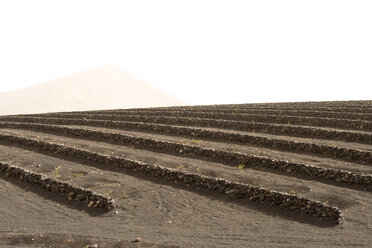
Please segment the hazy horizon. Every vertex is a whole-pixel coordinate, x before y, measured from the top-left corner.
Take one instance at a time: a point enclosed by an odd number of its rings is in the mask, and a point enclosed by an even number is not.
[[[187,104],[167,93],[118,67],[110,66],[105,66],[81,72],[72,74],[29,87],[17,90],[6,92],[0,92],[0,115],[41,113],[67,111],[101,110],[146,107],[159,107],[168,106],[185,105]]]
[[[189,104],[195,105],[200,104],[312,101],[339,100],[370,100],[372,58],[372,33],[368,32],[372,24],[372,1],[323,0],[310,2],[289,0],[285,1],[136,1],[74,1],[52,2],[43,0],[21,1],[0,2],[0,27],[4,38],[0,40],[0,93],[25,88],[72,74],[107,65],[117,66]]]

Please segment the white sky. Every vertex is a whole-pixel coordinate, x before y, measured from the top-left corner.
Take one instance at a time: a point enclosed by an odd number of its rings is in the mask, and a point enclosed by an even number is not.
[[[372,1],[342,0],[330,1],[324,0],[264,1],[236,1],[232,0],[220,1],[176,1],[142,1],[138,0],[128,1],[77,1],[38,1],[0,0],[0,92],[22,88],[76,72],[105,65],[116,65],[161,88],[190,104],[262,102],[288,101],[372,99]]]

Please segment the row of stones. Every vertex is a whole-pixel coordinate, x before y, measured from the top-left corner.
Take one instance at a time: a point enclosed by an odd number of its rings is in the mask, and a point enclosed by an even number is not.
[[[288,105],[293,106],[291,105],[310,106],[314,106],[312,105],[319,106],[355,106],[370,106],[372,105],[372,101],[370,100],[340,100],[334,101],[307,101],[287,102],[282,102],[262,103],[251,103],[241,104],[244,105]]]
[[[359,162],[363,164],[370,165],[372,164],[372,156],[371,152],[334,146],[321,145],[312,143],[301,142],[281,139],[277,139],[243,134],[201,129],[153,124],[148,125],[144,124],[129,123],[130,126],[125,128],[149,132],[155,131],[159,133],[187,136],[198,138],[206,138],[212,140],[227,142],[233,142],[249,144],[256,146],[269,148],[277,150],[288,151],[294,151],[338,159],[355,162]],[[18,128],[29,129],[38,131],[64,133],[71,133],[74,135],[81,136],[82,134],[67,128],[60,127],[41,124],[27,123],[4,122],[0,122],[0,128]],[[84,132],[87,133],[86,129]]]
[[[219,111],[213,112],[198,112],[194,111],[190,112],[180,111],[125,111],[119,112],[94,114],[90,113],[56,113],[37,115],[32,116],[45,117],[45,116],[52,117],[57,117],[76,118],[77,116],[85,118],[103,119],[125,121],[133,115],[147,118],[151,116],[160,117],[195,118],[206,118],[222,120],[232,120],[250,122],[258,122],[282,124],[288,124],[312,126],[340,128],[363,130],[372,130],[372,121],[364,120],[341,119],[320,117],[313,117],[274,115],[264,114],[266,115],[258,114],[225,113]]]
[[[218,113],[249,114],[267,115],[282,116],[286,115],[290,116],[313,117],[322,117],[342,119],[349,119],[372,120],[372,114],[365,113],[345,112],[314,111],[290,110],[283,110],[261,109],[245,109],[235,108],[237,109],[219,108],[217,112],[217,110],[210,108],[206,108],[197,110],[198,111],[208,113]],[[79,114],[86,114],[90,113],[97,114],[115,114],[119,115],[123,113],[132,113],[147,114],[150,112],[154,115],[165,113],[180,112],[191,114],[196,111],[187,109],[173,110],[146,110],[128,109],[126,110],[112,110],[104,111],[100,110],[90,111],[82,111],[66,112],[64,113]],[[47,113],[43,115],[48,115]]]
[[[245,134],[232,133],[228,133],[221,131],[208,130],[195,128],[172,126],[161,124],[130,122],[108,121],[103,120],[83,119],[29,117],[0,117],[0,121],[12,121],[50,124],[73,125],[81,125],[101,127],[112,128],[136,130],[190,136],[202,138],[209,138],[215,140],[220,140],[226,142],[237,142],[248,143],[254,145],[285,150],[292,150],[317,154],[321,153],[325,156],[332,156],[335,158],[341,158],[351,160],[356,160],[362,162],[369,163],[371,154],[368,152],[351,149],[321,145],[310,143],[268,138]],[[283,135],[290,131],[297,132],[301,136],[309,136],[312,138],[319,138],[324,139],[327,137],[342,141],[353,142],[372,143],[372,135],[361,133],[341,132],[317,129],[304,129],[296,128],[282,129]],[[269,130],[274,132],[280,130]]]
[[[337,108],[341,107],[348,108],[365,108],[372,107],[372,101],[370,100],[362,101],[358,100],[356,101],[324,101],[302,102],[290,102],[268,103],[256,103],[234,104],[225,104],[221,105],[217,104],[214,106],[245,106],[249,107],[253,106],[262,107],[268,107],[268,106],[276,108],[283,107],[295,108],[312,107],[331,108],[335,107]]]
[[[268,168],[281,171],[287,173],[292,173],[301,176],[309,176],[313,178],[317,178],[324,179],[339,183],[353,184],[365,187],[372,186],[372,175],[363,175],[359,173],[353,173],[348,171],[330,168],[324,168],[316,166],[281,160],[277,160],[269,158],[248,154],[219,150],[192,145],[188,145],[177,143],[157,140],[126,135],[81,129],[60,127],[56,126],[39,126],[40,130],[48,131],[65,135],[70,135],[97,141],[98,140],[118,144],[124,144],[138,147],[155,149],[161,152],[168,152],[186,155],[197,156],[209,159],[213,161],[216,159],[224,162],[228,164],[235,163],[236,165],[241,164],[246,167],[255,168]],[[38,128],[34,126],[33,128]]]
[[[211,127],[215,128],[228,129],[251,132],[255,132],[275,134],[309,138],[314,138],[330,140],[337,140],[349,142],[355,142],[372,144],[372,134],[368,133],[351,132],[340,130],[329,130],[310,127],[262,123],[246,122],[210,119],[192,118],[151,117],[131,116],[126,117],[127,122],[134,122],[173,125],[196,126]],[[27,116],[0,116],[0,120],[7,121],[30,122],[53,124],[80,125],[100,125],[110,127],[118,127],[128,125],[123,122],[107,120],[107,117],[100,117],[100,119],[86,119],[73,118],[54,118]]]
[[[173,106],[167,107],[151,107],[154,108],[160,108],[164,109],[171,108],[180,108],[187,107],[191,108],[196,107],[232,107],[236,106],[249,107],[271,107],[275,108],[284,107],[325,107],[329,108],[330,107],[372,107],[372,100],[356,100],[354,101],[309,101],[303,102],[305,101],[297,102],[278,102],[256,103],[248,103],[228,104],[224,104],[202,105]]]
[[[165,180],[173,182],[181,182],[185,184],[219,192],[235,198],[247,198],[252,201],[257,201],[299,213],[306,214],[321,218],[335,220],[338,224],[342,219],[342,213],[339,208],[317,201],[308,199],[295,195],[288,194],[255,186],[229,181],[224,179],[214,178],[198,174],[186,172],[161,166],[127,159],[113,156],[108,156],[97,153],[62,145],[14,136],[8,135],[0,135],[0,140],[9,144],[16,144],[46,152],[52,152],[55,156],[58,155],[64,157],[76,158],[105,165],[112,166],[133,171],[139,174],[145,174]]]
[[[57,180],[38,173],[34,172],[15,166],[1,162],[0,163],[0,173],[7,177],[14,177],[23,181],[34,184],[39,185],[43,189],[53,192],[66,197],[69,200],[75,200],[86,204],[90,207],[103,208],[109,211],[116,208],[114,200],[103,195],[90,190],[72,185],[68,183]]]
[[[188,106],[162,107],[146,108],[136,108],[136,110],[192,110],[213,109],[217,111],[222,108],[225,109],[234,109],[238,111],[243,110],[249,109],[253,109],[284,110],[295,110],[318,111],[341,112],[371,113],[372,113],[372,108],[369,106],[362,106],[354,105],[348,106],[347,104],[335,106],[330,106],[312,105],[314,106],[306,105],[295,105],[291,104],[285,105],[271,105],[267,104],[265,105],[243,104],[229,104],[227,105],[210,105]]]
[[[227,109],[229,110],[236,109],[238,112],[246,110],[299,110],[322,111],[329,113],[341,108],[348,110],[347,113],[351,109],[353,113],[357,109],[371,110],[372,106],[372,101],[338,101],[336,102],[332,101],[328,102],[322,101],[324,102],[292,102],[270,103],[259,103],[237,104],[225,104],[203,105],[196,105],[161,107],[134,108],[124,109],[90,110],[92,111],[79,111],[87,113],[90,112],[115,111],[135,111],[142,110],[146,111],[151,110],[157,111],[156,110],[162,111],[165,110],[198,110],[219,111],[222,109]],[[76,111],[68,111],[64,112],[59,113],[67,113],[78,112]],[[322,110],[317,110],[313,108],[319,108]]]

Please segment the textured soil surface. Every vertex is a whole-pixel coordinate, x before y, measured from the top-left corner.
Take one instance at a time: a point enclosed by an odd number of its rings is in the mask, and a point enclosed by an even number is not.
[[[22,175],[9,176],[8,170],[0,171],[0,247],[208,247],[371,247],[372,241],[372,124],[372,101],[349,101],[345,102],[315,102],[197,106],[57,113],[36,115],[0,116],[0,162],[103,195],[115,201],[116,209],[108,210],[74,196],[66,198],[44,186],[25,180]],[[136,169],[124,169],[112,162],[116,158],[129,160],[136,164],[157,165],[172,171],[214,179],[224,179],[230,182],[275,192],[288,199],[278,203],[272,200],[271,193],[254,196],[237,193],[238,188],[226,188],[210,187],[198,181],[175,180],[166,175],[155,176]],[[88,152],[86,156],[77,156],[59,152],[64,149]],[[330,214],[328,208],[342,212],[340,217]],[[320,210],[310,207],[310,203],[318,204]],[[298,203],[298,198],[307,201],[309,205]],[[47,146],[58,145],[58,149],[52,151]],[[281,130],[269,127],[281,124]],[[107,160],[94,159],[97,154]],[[252,129],[261,125],[270,128]]]

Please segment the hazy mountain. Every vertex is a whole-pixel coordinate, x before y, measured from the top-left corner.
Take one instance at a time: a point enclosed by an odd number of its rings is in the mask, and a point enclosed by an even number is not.
[[[61,78],[49,81],[30,87],[13,91],[0,93],[0,115],[28,113],[35,113],[65,111],[127,108],[138,107],[172,106],[179,105],[185,105],[185,103],[166,93],[156,87],[149,84],[127,72],[117,67],[109,66],[99,68],[78,73]]]

